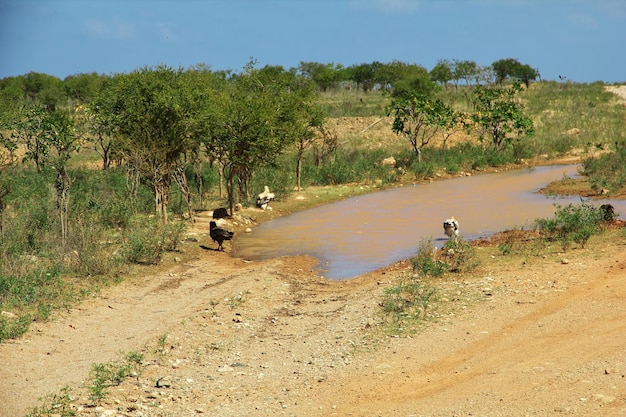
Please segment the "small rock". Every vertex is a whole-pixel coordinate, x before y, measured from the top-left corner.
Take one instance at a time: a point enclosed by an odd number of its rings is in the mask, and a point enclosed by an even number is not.
[[[171,381],[168,379],[164,377],[160,378],[158,378],[155,385],[156,388],[167,388],[171,387]]]
[[[606,395],[602,394],[593,394],[593,398],[598,401],[600,401],[606,404],[610,403],[615,401],[616,398],[613,396]]]
[[[17,316],[13,313],[6,311],[5,312],[4,310],[0,312],[0,316],[6,318],[11,319],[16,317]]]
[[[561,260],[561,263],[565,265],[565,264],[569,264],[570,261],[568,259],[564,258]]]

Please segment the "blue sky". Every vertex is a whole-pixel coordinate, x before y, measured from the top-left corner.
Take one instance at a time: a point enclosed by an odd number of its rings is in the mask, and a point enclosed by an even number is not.
[[[62,79],[69,75],[94,72],[102,74],[125,73],[141,67],[165,64],[176,68],[204,63],[214,70],[240,70],[253,56],[259,65],[280,65],[287,69],[298,66],[302,62],[336,63],[346,66],[363,63],[400,61],[422,65],[429,70],[441,59],[471,60],[484,67],[502,58],[514,58],[539,70],[543,79],[556,80],[560,74],[575,82],[626,82],[626,1],[620,0],[176,0],[0,0],[0,78],[25,74],[32,71],[53,75]]]

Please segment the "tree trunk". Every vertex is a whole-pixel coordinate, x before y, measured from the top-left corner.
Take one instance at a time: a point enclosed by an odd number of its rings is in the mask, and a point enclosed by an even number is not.
[[[58,169],[56,182],[57,202],[57,207],[59,214],[60,221],[62,242],[65,247],[69,233],[69,229],[68,225],[69,221],[68,213],[69,199],[69,191],[72,181],[64,167]]]
[[[155,211],[157,216],[161,219],[163,223],[167,223],[168,221],[169,190],[171,181],[171,178],[169,174],[163,174],[158,178],[153,179],[153,186],[155,194]]]
[[[301,175],[302,159],[301,155],[298,155],[296,170],[297,186],[297,191],[301,191]]]
[[[191,198],[191,194],[188,183],[187,178],[184,171],[184,167],[182,163],[176,166],[174,173],[174,178],[182,193],[185,199],[189,217],[193,224],[195,222],[194,211],[192,205]]]

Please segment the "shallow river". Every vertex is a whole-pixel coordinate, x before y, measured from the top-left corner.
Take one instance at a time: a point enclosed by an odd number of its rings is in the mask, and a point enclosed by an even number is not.
[[[290,255],[311,255],[320,260],[321,275],[333,279],[347,279],[414,256],[421,240],[431,238],[439,248],[445,243],[442,224],[447,217],[454,216],[460,223],[460,235],[465,239],[474,239],[516,227],[531,227],[535,219],[551,217],[554,213],[554,204],[579,203],[581,198],[561,198],[547,197],[535,192],[550,182],[569,176],[576,176],[578,166],[568,165],[518,170],[438,181],[432,183],[401,187],[360,196],[286,216],[259,225],[249,234],[240,234],[234,243],[233,256],[248,259],[262,259]],[[609,201],[619,213],[626,213],[626,201]],[[606,201],[594,202],[595,206]]]

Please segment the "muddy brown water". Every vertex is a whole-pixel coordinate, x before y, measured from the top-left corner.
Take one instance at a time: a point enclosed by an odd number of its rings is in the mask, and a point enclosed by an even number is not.
[[[446,242],[442,225],[444,219],[453,216],[459,221],[461,237],[472,240],[500,231],[532,226],[536,219],[550,217],[554,214],[555,204],[579,203],[580,197],[557,197],[538,194],[538,190],[549,183],[567,176],[576,177],[580,166],[574,165],[540,167],[459,178],[396,188],[360,196],[276,219],[255,227],[251,233],[237,236],[233,249],[233,256],[251,260],[293,255],[310,255],[320,260],[320,275],[332,279],[348,279],[414,256],[420,241],[431,238],[438,248]],[[626,203],[622,201],[594,201],[593,205],[611,202],[618,213],[626,213]]]

